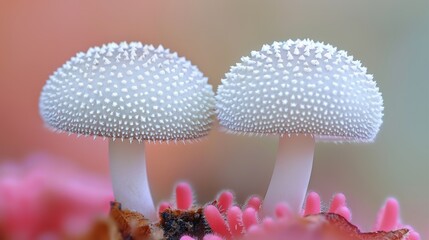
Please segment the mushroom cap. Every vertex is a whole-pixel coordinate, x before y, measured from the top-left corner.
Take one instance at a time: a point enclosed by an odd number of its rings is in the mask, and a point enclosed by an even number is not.
[[[163,141],[176,140],[192,140],[206,135],[210,129],[215,106],[214,94],[211,86],[198,68],[185,59],[160,46],[156,48],[151,45],[144,45],[138,42],[124,43],[112,43],[98,47],[90,48],[86,53],[82,52],[73,57],[51,75],[41,93],[39,104],[40,113],[46,124],[56,130],[83,135],[89,135],[142,141],[143,140]]]
[[[367,74],[366,68],[361,66],[360,61],[355,60],[344,51],[338,50],[333,46],[308,40],[289,40],[285,42],[275,42],[270,45],[263,45],[260,51],[252,51],[249,57],[241,57],[241,62],[232,67],[223,80],[216,95],[219,123],[230,132],[237,133],[262,134],[310,134],[320,141],[370,142],[374,140],[382,122],[383,110],[383,102],[381,94],[374,81],[372,75]]]

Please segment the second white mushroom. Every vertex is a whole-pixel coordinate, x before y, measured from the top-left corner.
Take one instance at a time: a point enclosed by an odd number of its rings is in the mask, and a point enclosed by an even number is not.
[[[315,141],[351,142],[372,142],[382,123],[383,102],[382,97],[372,77],[359,61],[355,60],[344,51],[339,51],[330,45],[310,40],[289,40],[262,46],[261,51],[252,51],[250,55],[241,58],[241,62],[231,67],[218,89],[217,98],[218,117],[222,126],[232,133],[263,134],[274,134],[280,136],[278,152],[274,170],[263,205],[264,215],[273,215],[276,202],[287,202],[296,213],[300,211],[306,194],[312,167]]]

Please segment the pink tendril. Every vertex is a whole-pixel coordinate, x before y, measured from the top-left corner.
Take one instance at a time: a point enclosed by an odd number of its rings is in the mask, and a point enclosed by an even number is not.
[[[163,213],[166,209],[170,208],[174,208],[174,207],[181,210],[189,210],[192,206],[194,201],[192,187],[186,182],[181,182],[176,185],[175,192],[175,198],[173,202],[176,204],[172,204],[170,203],[165,201],[160,203],[158,209],[158,213]]]
[[[407,240],[420,240],[420,235],[416,232],[411,227],[402,225],[400,219],[400,214],[399,216],[400,209],[399,204],[397,200],[393,198],[388,198],[385,203],[380,210],[378,214],[377,220],[376,222],[375,231],[390,231],[404,227],[410,230],[409,237],[408,235]]]
[[[278,221],[286,221],[291,218],[293,214],[286,203],[280,203],[276,206],[275,213],[275,219],[271,218],[264,218],[261,223],[258,219],[258,212],[261,201],[257,198],[250,198],[245,206],[243,211],[237,206],[231,206],[234,198],[231,192],[225,192],[220,195],[219,199],[223,198],[223,202],[217,206],[209,205],[205,210],[206,218],[209,225],[212,229],[215,235],[220,236],[226,239],[240,239],[247,233],[251,232],[254,236],[267,231],[275,230]],[[394,199],[388,199],[385,205],[380,211],[377,223],[376,231],[382,230],[387,231],[392,231],[404,227],[399,220],[399,203]],[[328,213],[335,213],[344,217],[347,221],[351,221],[351,212],[346,203],[346,198],[343,194],[339,193],[334,195],[329,207]],[[321,213],[321,202],[320,197],[316,192],[312,192],[307,195],[306,203],[302,212],[302,216]],[[411,231],[406,240],[420,240],[419,234],[409,227],[405,227]],[[219,205],[223,208],[228,205],[230,207],[226,211],[220,211]]]
[[[227,218],[230,231],[231,232],[233,237],[240,237],[243,233],[242,213],[241,209],[239,207],[234,206],[230,208],[229,208],[227,212]]]
[[[285,203],[280,203],[276,206],[275,213],[276,217],[279,218],[286,219],[290,218],[293,214],[289,206]]]
[[[320,197],[317,193],[313,192],[310,192],[307,197],[303,215],[305,216],[315,214],[317,214],[321,212],[321,202]]]
[[[266,217],[261,221],[258,216],[258,212],[261,206],[261,198],[254,196],[249,198],[242,211],[238,206],[233,206],[234,196],[232,192],[228,191],[224,191],[219,194],[215,205],[207,205],[204,209],[204,213],[206,220],[213,232],[204,236],[203,240],[241,239],[248,233],[254,237],[257,236],[264,238],[264,234],[268,231],[280,231],[279,226],[287,226],[282,223],[286,223],[293,217],[293,213],[289,208],[287,203],[280,203],[276,206],[275,213],[275,218]],[[421,240],[420,235],[410,227],[402,225],[399,216],[399,204],[395,198],[389,198],[379,212],[375,228],[375,231],[392,231],[401,228],[408,228],[410,232],[406,240]],[[191,208],[193,203],[193,194],[192,189],[188,183],[180,183],[176,186],[175,193],[175,204],[178,209],[187,210]],[[346,198],[342,192],[334,195],[327,212],[339,214],[350,222],[351,218],[351,212],[346,203]],[[307,197],[305,206],[302,211],[302,216],[321,213],[321,203],[320,196],[314,192],[310,192]],[[172,207],[173,205],[167,202],[162,202],[159,207],[160,212]],[[197,240],[192,237],[188,236],[182,236],[180,240]]]
[[[229,191],[222,191],[217,200],[217,206],[220,212],[221,213],[223,214],[232,206],[234,197],[233,193]]]
[[[158,209],[158,213],[161,213],[165,211],[166,209],[171,208],[171,207],[170,203],[166,202],[161,202],[159,205]]]
[[[243,211],[242,218],[242,220],[245,230],[249,230],[253,225],[257,225],[259,221],[258,220],[257,210],[256,210],[253,208],[249,207]]]
[[[246,208],[252,208],[258,211],[260,208],[262,204],[262,200],[258,197],[257,196],[254,196],[250,197],[245,205],[246,205]]]
[[[343,207],[336,208],[338,209],[334,211],[336,212],[332,212],[335,213],[343,217],[348,221],[350,222],[351,220],[351,212],[349,208],[345,206],[341,206]]]
[[[346,198],[344,194],[340,193],[336,194],[335,194],[331,202],[331,205],[329,209],[329,212],[333,212],[334,213],[340,209],[341,208],[345,206],[346,206]]]
[[[183,182],[176,185],[176,204],[178,209],[182,210],[186,210],[191,208],[193,203],[193,195],[191,186],[187,183]]]
[[[227,224],[224,220],[219,209],[212,205],[208,205],[204,210],[204,213],[207,221],[214,233],[223,237],[230,238],[231,238],[231,234],[228,228]]]

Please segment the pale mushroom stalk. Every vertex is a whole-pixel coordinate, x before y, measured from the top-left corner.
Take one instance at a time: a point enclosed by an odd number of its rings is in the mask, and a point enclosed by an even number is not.
[[[299,212],[303,204],[309,183],[312,167],[315,144],[315,140],[313,136],[300,134],[301,135],[294,135],[289,136],[286,134],[279,138],[279,144],[275,166],[263,205],[263,210],[265,215],[274,216],[276,204],[283,201],[286,201],[293,212]]]
[[[144,142],[143,144],[124,142],[120,140],[113,141],[115,140],[109,139],[109,159],[113,190],[115,199],[125,207],[141,213],[147,218],[154,221],[156,218],[156,212],[150,190],[146,166]]]

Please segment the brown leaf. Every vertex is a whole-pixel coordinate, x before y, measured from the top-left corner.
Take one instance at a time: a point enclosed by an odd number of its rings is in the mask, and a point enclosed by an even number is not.
[[[371,232],[367,233],[363,233],[354,225],[349,222],[343,217],[340,215],[332,213],[320,213],[320,214],[308,216],[311,217],[318,216],[323,218],[328,223],[327,228],[328,226],[329,231],[334,231],[344,236],[344,239],[363,240],[400,240],[405,239],[409,231],[408,229],[400,229],[393,231],[386,232],[384,231]]]
[[[140,213],[126,209],[122,209],[120,203],[116,202],[111,202],[111,209],[110,214],[111,218],[115,221],[120,233],[124,239],[152,239],[151,234],[150,222]]]

